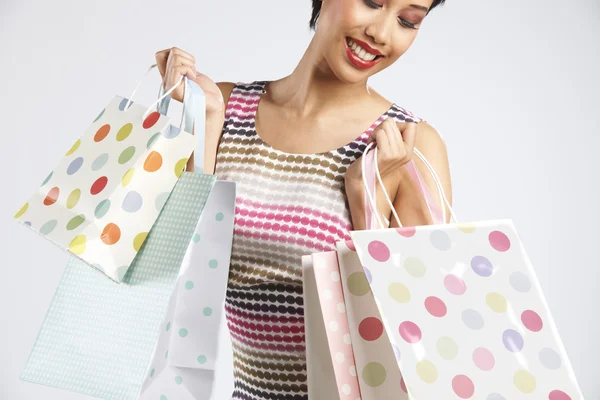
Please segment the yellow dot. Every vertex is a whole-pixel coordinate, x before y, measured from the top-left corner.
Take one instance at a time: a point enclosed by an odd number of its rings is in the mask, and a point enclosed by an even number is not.
[[[520,370],[515,373],[514,378],[514,383],[518,390],[524,393],[529,394],[533,392],[536,387],[536,383],[535,379],[532,374],[525,370]]]
[[[27,211],[28,207],[28,203],[25,203],[19,211],[15,214],[14,218],[17,219],[20,217]]]
[[[125,140],[130,134],[132,132],[133,126],[131,123],[127,123],[121,127],[117,134],[116,139],[118,142]]]
[[[458,351],[458,346],[454,340],[449,337],[442,337],[437,341],[436,345],[438,352],[443,359],[448,360],[452,360],[456,358]]]
[[[460,224],[457,224],[456,227],[462,232],[467,234],[475,232],[476,228],[476,223],[464,223]]]
[[[389,295],[396,301],[400,303],[406,303],[410,301],[411,295],[409,289],[404,285],[400,283],[394,282],[389,285],[388,290]]]
[[[80,200],[81,192],[79,189],[74,189],[69,195],[67,201],[67,208],[70,209],[74,208],[79,201]]]
[[[348,278],[347,283],[348,289],[353,295],[358,296],[363,296],[370,292],[370,286],[366,276],[364,272],[353,272]]]
[[[139,234],[134,238],[133,244],[135,251],[138,252],[146,239],[146,238],[148,234],[147,232],[143,232]]]
[[[422,360],[417,363],[416,368],[418,376],[425,382],[430,384],[434,383],[437,379],[438,373],[437,369],[433,363],[427,360]]]
[[[79,138],[73,145],[70,149],[65,155],[66,156],[68,156],[75,152],[77,150],[81,143],[81,141]]]
[[[76,255],[80,255],[84,253],[86,248],[86,239],[85,235],[77,235],[70,244],[69,247],[70,252]]]
[[[362,375],[363,379],[368,386],[375,387],[381,386],[385,382],[386,378],[386,369],[379,363],[375,362],[371,362],[364,367]]]
[[[136,169],[132,168],[126,172],[123,177],[121,183],[123,187],[126,187],[130,182],[134,174],[135,170]]]
[[[415,257],[408,257],[404,262],[404,267],[411,276],[419,278],[424,276],[426,272],[426,267],[424,263],[419,259]]]
[[[493,311],[497,313],[502,313],[506,312],[507,308],[507,302],[504,296],[498,293],[494,292],[489,292],[486,297],[486,302],[489,307]]]
[[[185,158],[180,160],[176,163],[174,170],[176,176],[179,177],[183,172],[186,167],[188,160],[189,159]]]

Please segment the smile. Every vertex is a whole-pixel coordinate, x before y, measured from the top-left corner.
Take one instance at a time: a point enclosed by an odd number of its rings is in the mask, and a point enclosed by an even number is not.
[[[345,41],[346,52],[352,64],[361,69],[367,69],[373,66],[383,57],[380,52],[372,48],[365,43],[359,40],[347,37]]]

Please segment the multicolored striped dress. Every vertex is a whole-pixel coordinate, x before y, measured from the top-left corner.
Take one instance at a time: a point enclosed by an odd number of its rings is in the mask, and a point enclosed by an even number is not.
[[[414,122],[420,120],[394,103],[366,132],[339,149],[317,154],[294,154],[276,150],[260,138],[255,129],[255,117],[260,97],[264,92],[266,81],[256,81],[248,84],[238,83],[233,90],[227,105],[225,123],[217,153],[216,174],[218,178],[237,182],[236,218],[229,280],[226,301],[226,314],[233,347],[235,386],[232,398],[250,400],[283,399],[308,399],[303,310],[301,256],[317,252],[333,250],[337,241],[350,239],[351,222],[348,204],[344,189],[344,175],[349,165],[362,155],[370,133],[387,117],[402,121]]]

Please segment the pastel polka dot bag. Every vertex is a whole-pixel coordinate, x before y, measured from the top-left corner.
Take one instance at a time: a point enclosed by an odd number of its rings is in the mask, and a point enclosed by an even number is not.
[[[115,281],[120,282],[142,246],[184,168],[197,142],[197,137],[170,123],[172,119],[152,109],[163,99],[158,100],[149,108],[117,95],[99,114],[61,159],[56,167],[44,180],[39,188],[15,215],[15,219],[87,264],[99,270]],[[167,96],[179,85],[175,85],[163,98]]]
[[[368,301],[374,300],[380,315],[357,321],[363,340],[371,341],[386,335],[398,360],[398,368],[402,373],[403,381],[396,381],[396,372],[383,365],[371,365],[369,373],[378,378],[372,382],[384,386],[392,376],[398,392],[405,389],[412,400],[429,399],[461,399],[512,400],[519,399],[578,400],[583,398],[572,368],[534,271],[511,220],[485,221],[461,224],[457,223],[386,229],[374,211],[368,221],[378,220],[381,229],[351,232],[352,242],[363,268],[345,278],[349,292]],[[427,161],[416,151],[427,165],[454,220],[455,216],[445,197],[439,179]],[[376,210],[369,183],[364,179],[370,210]]]

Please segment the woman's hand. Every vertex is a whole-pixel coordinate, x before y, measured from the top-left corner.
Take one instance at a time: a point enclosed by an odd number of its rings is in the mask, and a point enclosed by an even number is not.
[[[155,56],[160,74],[163,80],[163,89],[168,90],[179,81],[182,76],[186,76],[200,86],[205,93],[206,101],[206,112],[207,116],[217,113],[223,114],[224,108],[224,101],[220,88],[207,76],[196,71],[194,56],[176,47],[157,52]],[[181,84],[171,93],[171,97],[181,103],[183,99],[183,84]]]

